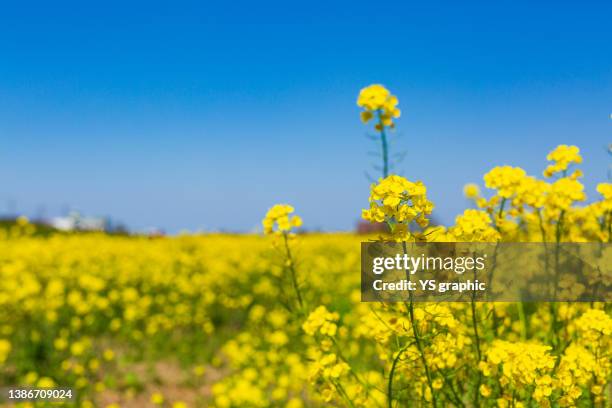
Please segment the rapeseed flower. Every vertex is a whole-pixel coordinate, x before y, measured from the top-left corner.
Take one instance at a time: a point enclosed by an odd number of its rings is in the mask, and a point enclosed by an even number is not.
[[[264,219],[262,222],[264,229],[264,233],[268,234],[277,233],[285,233],[290,231],[294,228],[299,228],[302,224],[302,219],[298,216],[290,216],[295,211],[292,206],[285,204],[277,204],[268,210]]]
[[[391,175],[372,185],[369,199],[370,205],[369,209],[362,210],[362,218],[371,222],[386,222],[390,227],[393,235],[396,239],[405,240],[418,235],[410,232],[408,226],[413,221],[423,228],[429,224],[429,217],[435,205],[426,198],[426,188],[422,182],[412,182],[400,176]]]
[[[375,126],[378,131],[382,130],[387,127],[394,128],[393,118],[399,118],[401,112],[397,107],[399,102],[396,96],[392,95],[389,90],[382,85],[378,84],[374,84],[364,88],[360,92],[357,101],[357,105],[364,109],[361,113],[361,119],[365,124],[374,118],[378,121]]]
[[[582,157],[579,148],[574,146],[562,145],[558,146],[546,156],[546,160],[554,162],[544,170],[544,176],[548,178],[558,173],[565,173],[571,164],[578,164],[582,163]]]

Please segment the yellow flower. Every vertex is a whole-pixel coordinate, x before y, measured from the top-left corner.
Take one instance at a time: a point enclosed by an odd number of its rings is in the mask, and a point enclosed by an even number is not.
[[[40,388],[51,388],[55,386],[56,385],[55,381],[48,377],[42,377],[37,381],[36,386]]]
[[[107,349],[103,351],[103,356],[104,360],[108,361],[112,361],[115,357],[115,353],[111,349]]]
[[[485,398],[490,396],[491,394],[491,389],[488,385],[484,384],[482,384],[479,390],[481,395],[485,397]]]
[[[515,195],[522,180],[526,174],[524,170],[518,167],[504,166],[498,166],[489,171],[484,177],[485,184],[487,188],[496,189],[500,197],[508,199]]]
[[[193,368],[193,374],[198,377],[200,377],[204,375],[206,370],[204,366],[205,365],[198,365],[194,367]]]
[[[412,182],[400,176],[391,175],[372,185],[369,201],[371,208],[362,210],[362,218],[371,222],[387,222],[391,228],[394,237],[399,240],[405,240],[413,236],[407,226],[414,221],[422,227],[426,227],[429,222],[428,216],[432,213],[434,205],[426,198],[426,188],[422,182]]]
[[[507,384],[512,387],[519,388],[537,384],[537,380],[543,381],[541,386],[537,387],[533,397],[539,400],[546,396],[548,392],[548,386],[546,383],[550,377],[546,375],[540,376],[541,373],[547,373],[551,372],[555,365],[555,357],[549,353],[551,347],[534,343],[517,343],[501,340],[495,340],[486,353],[487,361],[491,369],[501,372],[500,383],[504,388]]]
[[[449,234],[455,238],[458,242],[495,242],[500,239],[500,235],[498,231],[491,226],[491,217],[485,212],[474,209],[466,209],[463,214],[456,217],[456,223],[454,227],[449,228]]]
[[[81,356],[84,352],[86,348],[86,344],[83,342],[78,341],[73,343],[70,347],[70,349],[71,353],[75,356]]]
[[[469,183],[464,186],[463,191],[465,197],[469,199],[477,199],[480,195],[480,190],[479,186],[473,183]]]
[[[24,378],[24,383],[30,385],[34,385],[38,379],[39,377],[37,373],[33,371],[31,371],[27,373]]]
[[[568,210],[575,202],[587,200],[584,191],[584,186],[577,180],[565,177],[557,180],[553,183],[547,196],[547,203],[550,210],[555,211]]]
[[[387,127],[394,127],[393,119],[399,117],[401,112],[397,107],[398,101],[397,97],[391,95],[390,91],[380,84],[374,84],[362,89],[357,100],[357,105],[365,110],[361,112],[361,119],[364,123],[368,123],[375,116],[378,120],[375,127],[380,131]]]
[[[303,330],[310,336],[314,336],[317,331],[324,335],[333,337],[336,333],[337,327],[334,322],[339,318],[338,314],[329,312],[325,306],[321,305],[311,312],[307,319],[302,326]]]
[[[603,196],[605,200],[612,200],[612,183],[601,183],[597,185],[597,191]]]
[[[294,228],[299,228],[302,224],[302,219],[298,216],[291,216],[295,209],[292,206],[284,204],[277,204],[268,210],[264,219],[262,222],[265,234],[282,233],[290,232]]]
[[[602,211],[612,211],[612,183],[601,183],[597,185],[597,192],[603,196],[602,205]]]
[[[0,339],[0,364],[4,363],[7,359],[9,352],[10,354],[11,348],[11,344],[8,340],[2,339]]]
[[[546,182],[530,176],[525,176],[520,181],[515,190],[516,194],[512,200],[512,205],[517,208],[519,208],[524,205],[534,208],[542,208],[546,202],[546,197],[550,189],[550,185]]]
[[[578,164],[582,162],[582,157],[579,148],[575,146],[560,145],[547,155],[547,161],[553,161],[554,163],[548,166],[544,171],[544,177],[551,177],[555,174],[561,172],[565,172],[571,164],[575,163]],[[578,172],[576,176],[579,176]]]
[[[59,337],[61,338],[57,338],[54,342],[54,347],[58,350],[65,350],[68,346],[68,342],[65,338]]]
[[[287,403],[286,408],[303,408],[304,405],[301,399],[297,398],[291,398]]]
[[[162,393],[158,392],[155,392],[151,395],[150,402],[156,405],[162,405],[164,402],[164,398]]]

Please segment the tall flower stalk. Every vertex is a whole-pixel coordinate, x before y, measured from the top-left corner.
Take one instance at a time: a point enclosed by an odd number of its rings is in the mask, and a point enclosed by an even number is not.
[[[429,224],[428,215],[433,211],[433,204],[427,199],[425,186],[420,182],[412,182],[402,177],[395,175],[391,175],[372,185],[369,200],[370,204],[369,209],[362,210],[362,217],[371,222],[384,222],[388,225],[393,240],[402,242],[404,252],[407,253],[406,242],[425,239],[421,231],[412,231],[410,227],[413,222],[424,228]],[[423,368],[432,403],[436,407],[437,399],[435,389],[433,384],[431,368],[426,356],[424,340],[415,317],[415,309],[414,300],[410,291],[410,296],[406,306],[413,339],[410,343],[416,345]],[[393,379],[398,362],[407,345],[400,346],[400,347],[391,369],[388,382],[388,405],[392,406],[393,396]]]
[[[291,249],[290,242],[294,235],[294,230],[302,225],[302,219],[296,215],[290,215],[295,211],[292,206],[285,204],[277,204],[270,208],[262,222],[265,234],[280,237],[282,242],[281,246],[283,251],[284,259],[284,268],[288,271],[291,285],[295,293],[298,309],[302,314],[304,311],[304,301],[300,290],[295,263]]]
[[[389,175],[389,152],[387,136],[387,129],[394,129],[395,125],[392,119],[399,118],[401,112],[397,107],[399,102],[396,96],[392,95],[389,90],[379,84],[374,84],[362,89],[358,97],[357,105],[364,110],[361,113],[361,120],[366,124],[375,119],[375,130],[379,133],[382,149],[382,177],[385,178]]]
[[[498,242],[501,237],[498,230],[492,226],[492,221],[490,216],[486,212],[473,209],[466,209],[462,215],[457,216],[455,225],[449,229],[449,234],[455,241],[462,242],[486,242],[484,243]],[[476,291],[473,291],[470,301],[472,330],[473,330],[476,357],[478,362],[482,361],[481,340],[481,336],[478,323],[479,321],[476,304]],[[482,373],[479,371],[477,375],[473,396],[474,406],[479,406],[481,393],[480,389],[482,381]],[[477,281],[477,274],[476,269],[473,269],[473,279]]]

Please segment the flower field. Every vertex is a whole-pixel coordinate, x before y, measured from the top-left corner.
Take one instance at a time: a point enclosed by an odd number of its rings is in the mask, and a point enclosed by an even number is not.
[[[381,140],[383,177],[363,194],[363,219],[387,226],[383,235],[299,234],[301,226],[309,226],[290,205],[276,205],[262,215],[264,235],[210,234],[155,238],[82,233],[42,235],[25,220],[1,233],[0,244],[0,384],[75,388],[77,407],[157,406],[164,407],[421,407],[608,407],[612,402],[612,306],[601,303],[360,303],[360,242],[371,240],[460,242],[610,242],[612,238],[612,183],[601,183],[587,205],[579,167],[582,160],[578,147],[559,145],[543,161],[543,177],[534,177],[518,167],[495,167],[483,177],[485,192],[474,184],[464,188],[471,205],[448,228],[429,224],[435,209],[424,184],[389,173],[386,139],[399,117],[398,100],[380,85],[364,88],[358,99],[364,123],[372,123]]]

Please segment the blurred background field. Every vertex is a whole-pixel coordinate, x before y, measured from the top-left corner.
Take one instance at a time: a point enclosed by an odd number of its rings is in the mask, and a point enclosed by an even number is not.
[[[177,401],[194,406],[208,406],[211,401],[211,386],[230,371],[227,359],[221,352],[222,346],[245,330],[246,321],[255,314],[281,331],[290,315],[279,304],[286,295],[280,292],[276,282],[282,268],[275,264],[268,242],[262,237],[221,235],[163,238],[112,236],[97,233],[41,234],[30,224],[23,222],[10,228],[3,236],[0,274],[3,284],[0,296],[0,363],[0,378],[3,384],[51,384],[75,387],[81,404],[103,406],[118,402],[122,406],[152,406],[156,396],[162,395],[168,406]],[[358,253],[353,250],[360,240],[352,235],[310,235],[298,247],[297,254],[304,257],[303,266],[313,270],[313,276],[308,281],[308,288],[313,291],[309,298],[332,303],[336,309],[348,311],[358,297],[359,274],[346,272],[358,269]],[[291,387],[299,398],[302,385],[297,378],[291,378]],[[333,292],[328,285],[332,280],[335,286]],[[244,350],[246,356],[254,351]]]

